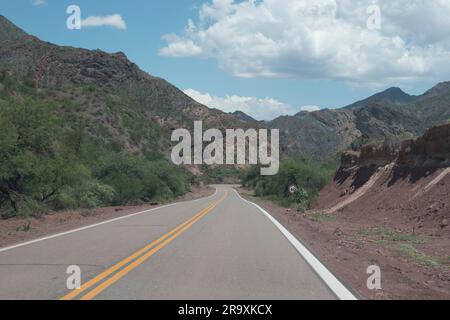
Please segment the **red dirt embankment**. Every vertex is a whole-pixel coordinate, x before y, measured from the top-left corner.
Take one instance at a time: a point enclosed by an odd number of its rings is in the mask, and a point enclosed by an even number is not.
[[[269,201],[250,198],[264,207],[301,240],[341,279],[363,298],[374,299],[450,299],[450,179],[450,124],[430,129],[422,138],[397,144],[390,143],[366,146],[360,150],[345,152],[342,157],[342,164],[333,181],[322,190],[313,209],[304,214],[274,205]],[[368,290],[367,285],[367,267],[377,265],[381,270],[382,290]]]
[[[449,234],[450,230],[446,226],[450,217],[450,188],[449,184],[450,162],[450,124],[430,129],[424,136],[417,140],[406,141],[399,145],[390,144],[365,146],[359,151],[348,151],[343,154],[341,167],[338,171],[333,182],[323,189],[318,199],[316,210],[322,210],[328,214],[339,214],[355,220],[361,219],[365,221],[383,222],[398,227],[407,228],[411,231],[423,230],[440,235]]]
[[[323,213],[329,220],[329,226],[336,229],[343,246],[351,247],[356,245],[361,247],[362,258],[380,266],[385,275],[384,290],[377,292],[375,297],[386,298],[450,298],[450,124],[429,129],[423,137],[398,144],[369,145],[358,151],[345,152],[342,157],[342,165],[335,177],[334,181],[321,192],[314,211]],[[369,292],[361,282],[358,289],[366,296],[373,297],[374,292]]]

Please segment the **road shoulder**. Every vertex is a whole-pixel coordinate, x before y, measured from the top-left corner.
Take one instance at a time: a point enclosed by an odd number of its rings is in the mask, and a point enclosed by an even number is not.
[[[352,225],[351,222],[332,217],[323,217],[317,214],[301,214],[293,209],[283,208],[269,201],[251,196],[252,192],[238,187],[237,191],[246,199],[257,204],[267,211],[298,239],[308,247],[326,266],[332,272],[362,298],[371,299],[450,299],[448,270],[433,267],[429,267],[415,264],[386,249],[383,245],[373,239],[353,238],[354,234],[347,230],[359,230],[361,226]],[[382,290],[368,290],[367,285],[367,268],[372,265],[379,265],[382,270]]]

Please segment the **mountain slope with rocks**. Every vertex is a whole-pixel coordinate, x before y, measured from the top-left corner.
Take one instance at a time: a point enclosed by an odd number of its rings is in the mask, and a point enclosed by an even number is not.
[[[206,127],[223,128],[245,127],[246,123],[237,117],[214,109],[210,109],[196,102],[181,91],[164,80],[150,75],[128,60],[125,54],[120,52],[111,54],[98,50],[90,50],[59,46],[43,41],[27,34],[4,17],[0,15],[0,65],[12,76],[30,82],[45,99],[57,103],[62,115],[68,117],[83,117],[87,128],[92,127],[91,134],[98,137],[97,131],[105,132],[111,142],[117,142],[124,148],[137,151],[144,151],[149,148],[154,149],[156,145],[159,150],[167,152],[171,130],[181,127],[192,128],[194,120],[203,120]]]
[[[266,127],[280,130],[283,157],[328,161],[339,158],[341,152],[350,147],[357,148],[368,143],[389,140],[397,141],[419,136],[429,127],[450,121],[450,83],[442,83],[420,96],[408,95],[398,88],[391,88],[373,96],[341,109],[310,112],[301,112],[294,116],[283,116],[269,122],[257,122],[246,114],[239,112],[229,114],[201,105],[164,80],[153,76],[141,70],[121,52],[111,54],[98,50],[93,51],[54,45],[27,34],[4,17],[0,15],[0,66],[14,77],[19,78],[35,87],[40,96],[57,104],[61,115],[70,123],[83,123],[86,131],[94,137],[128,150],[142,152],[156,149],[167,155],[171,145],[169,138],[172,130],[180,127],[191,128],[195,120],[203,120],[205,126],[222,129],[234,128]]]
[[[298,157],[316,160],[326,160],[332,158],[337,159],[342,151],[350,147],[357,148],[369,143],[388,141],[399,141],[420,136],[429,128],[435,125],[444,124],[450,121],[450,82],[439,84],[420,96],[411,96],[405,93],[398,88],[392,88],[344,108],[332,110],[326,109],[310,113],[302,112],[294,116],[282,116],[269,123],[271,128],[280,128],[283,141],[284,152],[291,157]]]

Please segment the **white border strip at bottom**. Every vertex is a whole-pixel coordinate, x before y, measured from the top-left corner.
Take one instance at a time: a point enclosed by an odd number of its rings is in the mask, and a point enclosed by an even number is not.
[[[337,297],[338,299],[343,300],[358,300],[326,267],[298,240],[280,223],[270,214],[265,210],[258,205],[252,202],[245,199],[235,190],[234,190],[239,197],[244,201],[256,207],[274,224],[289,241],[312,268],[317,274]]]

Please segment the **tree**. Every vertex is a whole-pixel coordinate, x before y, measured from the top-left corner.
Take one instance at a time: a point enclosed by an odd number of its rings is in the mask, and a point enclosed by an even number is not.
[[[60,134],[60,129],[57,124],[49,106],[30,100],[12,101],[0,110],[0,125],[2,129],[0,133],[0,160],[2,164],[0,171],[0,207],[5,209],[6,215],[25,214],[31,213],[39,215],[46,210],[46,205],[55,198],[62,187],[70,183],[70,172],[67,158],[59,152],[57,140]]]

